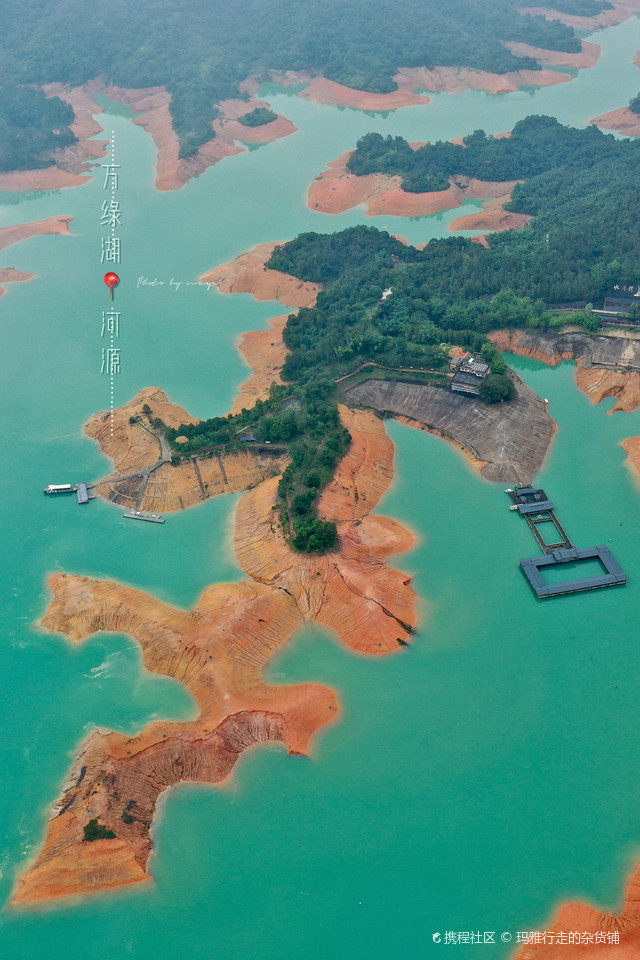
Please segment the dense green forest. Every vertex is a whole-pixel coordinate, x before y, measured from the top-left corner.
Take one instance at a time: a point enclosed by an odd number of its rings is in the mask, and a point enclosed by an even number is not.
[[[244,125],[250,127],[256,127],[265,125],[275,120],[277,115],[272,111],[264,107],[262,108],[257,108],[239,118],[239,122]]]
[[[279,484],[280,514],[283,529],[297,550],[318,553],[335,547],[337,540],[335,525],[317,517],[317,502],[349,445],[349,436],[338,419],[336,380],[357,370],[362,363],[371,360],[388,372],[376,370],[382,376],[411,367],[419,381],[448,384],[445,374],[448,368],[449,345],[455,343],[483,352],[493,371],[484,383],[482,397],[488,404],[513,397],[513,389],[503,357],[486,339],[482,328],[442,301],[440,318],[428,316],[437,304],[424,289],[415,290],[418,270],[431,259],[428,251],[421,252],[372,227],[357,226],[333,235],[306,233],[274,251],[269,266],[325,285],[314,308],[304,308],[289,317],[284,336],[290,351],[282,371],[286,386],[272,385],[269,398],[234,416],[215,418],[196,424],[164,429],[179,459],[189,455],[211,456],[223,449],[250,448],[246,439],[287,444],[292,459]],[[536,324],[544,314],[544,306],[506,291],[485,303],[487,327],[503,325],[514,318]],[[440,251],[446,259],[457,242],[478,255],[487,251],[464,240],[444,243]],[[391,286],[393,294],[383,299],[383,288]],[[445,329],[448,322],[459,324],[457,329]],[[151,421],[157,427],[165,427],[160,421]],[[177,444],[177,436],[189,438]]]
[[[629,108],[635,113],[640,114],[640,93],[631,100],[629,104]]]
[[[596,16],[605,9],[612,9],[614,5],[606,0],[554,0],[552,6],[554,10],[572,15],[589,17]]]
[[[388,172],[404,173],[409,155],[417,156],[417,173],[410,169],[408,175],[434,179],[440,188],[452,172],[493,180],[528,178],[515,188],[508,209],[536,217],[528,228],[492,237],[490,255],[455,240],[445,262],[439,263],[441,244],[431,243],[424,254],[434,260],[429,289],[440,298],[469,302],[507,287],[520,295],[551,302],[601,299],[615,281],[639,282],[640,244],[636,223],[639,195],[636,171],[640,162],[640,141],[618,140],[592,127],[580,131],[563,126],[551,117],[530,117],[517,124],[510,139],[492,139],[479,130],[466,139],[467,148],[440,143],[414,153],[400,138],[392,141],[370,135],[362,139],[368,149],[373,144],[373,168],[379,163]]]
[[[336,530],[316,517],[318,498],[346,447],[347,438],[337,419],[336,402],[341,379],[373,360],[376,375],[444,383],[449,347],[454,344],[484,353],[493,368],[480,397],[488,403],[510,398],[513,389],[504,360],[486,338],[488,330],[508,326],[543,328],[566,320],[550,312],[545,304],[582,300],[594,303],[601,300],[615,282],[640,282],[640,236],[636,224],[640,195],[636,174],[640,160],[640,141],[618,140],[592,127],[577,131],[546,117],[530,117],[518,124],[511,139],[492,140],[479,131],[467,138],[467,148],[436,144],[431,150],[438,161],[429,175],[462,168],[467,175],[528,178],[514,189],[512,209],[535,216],[529,227],[491,236],[490,249],[459,236],[431,241],[422,252],[375,228],[358,226],[333,234],[304,233],[275,250],[267,266],[324,286],[315,306],[289,316],[283,336],[290,351],[282,368],[287,387],[273,387],[269,401],[239,415],[169,432],[172,440],[182,432],[190,438],[186,451],[201,451],[211,444],[230,443],[249,428],[259,439],[288,443],[294,459],[280,483],[282,523],[298,550],[331,549]],[[597,315],[587,312],[570,316],[594,331],[598,325]],[[404,163],[410,149],[394,139],[390,153]]]
[[[268,266],[325,285],[314,308],[304,308],[289,318],[283,335],[290,352],[283,368],[283,379],[302,384],[319,374],[335,380],[373,359],[382,367],[438,371],[447,367],[448,345],[459,344],[475,351],[483,349],[488,329],[509,325],[540,326],[546,313],[544,303],[502,287],[490,265],[493,252],[460,237],[431,242],[423,251],[405,246],[385,232],[359,225],[329,237],[307,232],[274,251]],[[495,373],[506,372],[494,355],[491,361]],[[383,289],[392,291],[383,299]]]
[[[430,242],[422,252],[371,228],[359,227],[328,236],[308,232],[276,250],[268,266],[326,286],[316,305],[289,318],[284,337],[292,351],[285,364],[284,378],[295,380],[319,366],[337,376],[374,354],[390,366],[437,363],[439,343],[461,343],[478,350],[488,329],[507,325],[542,327],[551,321],[544,303],[599,302],[615,282],[640,282],[640,236],[636,224],[640,193],[636,175],[640,159],[640,140],[618,140],[591,127],[581,131],[563,126],[551,117],[530,117],[518,124],[511,139],[491,140],[480,131],[467,138],[468,148],[455,148],[460,155],[469,154],[469,164],[483,164],[489,155],[502,178],[506,172],[500,163],[516,164],[507,172],[513,178],[542,166],[543,172],[531,175],[514,189],[510,209],[535,217],[527,228],[492,235],[489,248],[457,236]],[[467,169],[468,173],[487,175],[486,169]],[[380,302],[383,288],[393,293]],[[534,147],[531,136],[534,131],[540,147]],[[433,154],[439,157],[441,145],[434,145]],[[448,163],[449,151],[441,152]]]
[[[74,142],[76,138],[68,127],[75,120],[72,108],[57,97],[47,98],[42,90],[29,87],[6,84],[0,88],[0,172],[18,169],[45,167],[51,163],[51,152]]]
[[[249,75],[265,76],[269,70],[313,70],[351,87],[380,92],[395,90],[394,74],[399,66],[468,66],[500,73],[525,67],[539,69],[537,61],[512,55],[502,41],[521,41],[545,48],[575,52],[581,47],[572,30],[559,22],[519,13],[519,0],[405,0],[401,5],[393,0],[315,0],[310,4],[292,0],[155,0],[111,0],[110,4],[87,7],[85,0],[69,0],[55,4],[47,0],[4,0],[2,30],[0,34],[0,84],[41,84],[58,81],[77,85],[99,76],[124,87],[166,86],[172,95],[171,109],[183,156],[189,156],[212,135],[211,122],[217,115],[215,105],[225,98],[239,96],[239,83]],[[572,0],[571,4],[591,12],[595,0]],[[38,124],[43,131],[54,129],[44,111]],[[564,10],[568,0],[556,0]]]
[[[577,170],[616,156],[617,144],[612,136],[603,136],[597,127],[591,126],[581,130],[563,126],[551,117],[530,116],[517,123],[509,138],[493,138],[479,130],[464,138],[463,145],[439,141],[414,151],[403,138],[370,133],[361,138],[348,163],[351,172],[360,175],[376,172],[402,176],[402,188],[409,192],[428,192],[448,189],[450,177],[458,175],[496,182],[535,177],[560,167]]]
[[[296,549],[305,552],[323,552],[337,545],[337,534],[335,525],[317,517],[317,499],[332,478],[337,465],[348,449],[351,435],[341,425],[335,400],[335,386],[332,380],[320,375],[286,386],[272,385],[269,398],[258,402],[249,410],[244,409],[237,415],[213,418],[196,424],[181,425],[178,429],[165,428],[166,435],[176,451],[175,461],[195,453],[201,457],[244,446],[249,451],[253,441],[287,445],[292,460],[279,482],[279,510],[282,528]],[[177,436],[187,436],[188,442],[174,443]],[[163,427],[162,421],[154,421],[155,427]]]

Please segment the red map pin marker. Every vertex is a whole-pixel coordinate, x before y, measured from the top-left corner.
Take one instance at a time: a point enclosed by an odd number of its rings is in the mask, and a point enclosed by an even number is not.
[[[106,285],[110,288],[110,299],[113,300],[113,291],[114,287],[118,285],[120,277],[114,272],[108,272],[104,277],[104,281]]]

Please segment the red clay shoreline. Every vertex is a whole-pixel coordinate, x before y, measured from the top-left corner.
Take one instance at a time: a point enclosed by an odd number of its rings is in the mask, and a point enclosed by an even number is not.
[[[159,190],[179,189],[210,166],[245,149],[237,143],[266,143],[294,133],[297,128],[283,116],[261,127],[244,127],[237,118],[258,107],[268,107],[268,103],[254,98],[263,78],[249,76],[239,86],[240,92],[249,95],[249,100],[226,100],[218,105],[221,116],[211,124],[216,136],[202,145],[193,157],[179,158],[179,145],[169,109],[171,95],[161,86],[137,89],[115,86],[97,78],[75,88],[59,83],[44,85],[48,96],[58,96],[73,106],[75,117],[72,129],[80,141],[53,157],[55,165],[41,170],[21,171],[0,174],[0,190],[37,190],[66,188],[87,183],[96,160],[105,156],[106,142],[90,139],[103,130],[94,117],[104,111],[94,100],[100,90],[108,97],[126,105],[139,114],[133,121],[151,135],[158,150],[156,185]],[[531,56],[542,64],[542,70],[524,70],[500,74],[463,67],[400,68],[394,77],[398,89],[387,94],[376,94],[348,87],[310,71],[269,71],[265,79],[287,86],[307,84],[298,96],[319,103],[342,105],[357,109],[383,111],[429,103],[429,97],[415,91],[456,93],[471,89],[484,90],[495,94],[515,91],[524,85],[545,86],[572,81],[570,76],[544,66],[566,66],[572,68],[590,68],[598,61],[600,47],[583,41],[581,54],[567,54],[518,43],[504,44],[517,55]]]
[[[57,573],[49,577],[53,598],[42,621],[43,628],[64,634],[77,645],[103,629],[128,633],[141,644],[146,669],[183,681],[197,701],[201,712],[194,721],[179,723],[160,721],[133,738],[98,730],[84,741],[60,798],[52,810],[43,847],[19,879],[11,903],[16,906],[150,882],[151,831],[157,800],[169,786],[188,781],[221,784],[231,776],[238,756],[262,742],[282,742],[291,753],[310,753],[315,733],[339,715],[336,692],[314,683],[276,687],[262,681],[262,668],[304,622],[315,621],[333,630],[342,642],[359,653],[378,656],[402,651],[417,621],[416,598],[407,575],[386,565],[387,557],[412,547],[415,537],[397,521],[372,513],[392,479],[393,445],[381,420],[371,412],[340,408],[340,414],[354,441],[320,503],[320,514],[337,522],[341,547],[329,556],[295,554],[274,519],[279,476],[256,483],[239,502],[235,522],[235,547],[239,563],[250,579],[207,587],[193,611],[176,610],[140,591],[114,582]],[[158,455],[148,434],[133,451],[129,408],[147,401],[169,422],[182,423],[189,413],[169,403],[163,392],[150,387],[118,414],[120,427],[111,441],[107,411],[91,419],[88,429],[119,465],[119,473]],[[272,297],[274,284],[263,264],[273,245],[266,245],[218,271],[232,275],[227,287],[252,285],[254,297]],[[87,842],[83,829],[94,818],[116,835]],[[286,277],[277,282],[284,299],[290,302],[292,291]],[[302,298],[311,303],[318,288],[304,290]]]
[[[233,592],[238,585],[219,585],[207,589],[194,612],[182,617],[183,612],[162,610],[159,614],[160,604],[119,584],[100,586],[103,582],[58,574],[52,582],[54,600],[43,622],[48,629],[65,631],[78,644],[94,630],[105,629],[103,622],[110,621],[113,630],[122,625],[120,620],[124,591],[128,591],[126,600],[133,612],[127,625],[142,645],[147,664],[147,657],[158,656],[147,630],[146,621],[155,620],[154,626],[171,623],[178,633],[181,629],[192,644],[189,654],[190,662],[181,679],[187,683],[187,673],[196,660],[202,660],[209,641],[201,629],[194,629],[201,617],[222,624],[222,631],[231,623],[245,641],[245,635],[229,614],[229,599],[234,605],[250,608],[252,618],[246,634],[259,632],[263,618],[256,616],[268,608],[272,615],[287,621],[287,625],[298,623],[300,615],[315,619],[336,629],[343,639],[348,626],[336,609],[332,612],[326,610],[327,592],[336,594],[336,608],[342,604],[340,590],[355,585],[354,595],[361,596],[362,589],[380,589],[382,595],[397,600],[397,592],[408,585],[408,580],[395,579],[392,585],[385,583],[378,564],[380,557],[396,551],[387,549],[390,545],[400,550],[411,544],[410,534],[394,521],[381,517],[370,517],[369,512],[380,497],[367,488],[367,470],[362,470],[363,464],[374,464],[377,472],[381,463],[388,463],[386,456],[375,444],[385,445],[377,433],[376,425],[353,412],[355,418],[349,422],[356,444],[352,463],[341,465],[341,473],[322,501],[327,516],[334,516],[341,524],[341,537],[345,546],[339,578],[332,580],[333,573],[322,568],[305,568],[307,580],[302,582],[298,565],[292,563],[291,569],[282,569],[286,551],[280,542],[274,551],[271,537],[273,530],[270,521],[274,500],[274,487],[270,480],[246,494],[238,519],[236,542],[242,564],[253,578],[253,583],[246,581],[240,586],[247,589]],[[223,718],[215,729],[215,735],[194,726],[194,737],[185,736],[186,725],[153,725],[158,727],[151,736],[150,729],[132,740],[113,734],[97,734],[91,738],[76,766],[89,755],[96,764],[104,763],[106,757],[124,783],[136,782],[141,764],[147,761],[155,749],[152,769],[157,769],[159,759],[170,766],[176,762],[170,750],[180,756],[180,762],[172,770],[180,774],[176,782],[182,782],[193,777],[183,775],[186,766],[197,780],[205,769],[212,774],[209,782],[223,782],[231,773],[233,762],[219,759],[225,752],[235,757],[255,744],[269,740],[284,742],[291,752],[306,752],[314,733],[337,715],[338,706],[333,692],[315,685],[305,685],[304,694],[299,689],[289,703],[281,690],[272,702],[266,694],[258,709],[253,702],[245,706],[242,700],[245,693],[234,689],[232,694],[237,712],[227,716],[217,703],[224,685],[212,695],[211,706],[204,696],[204,674],[217,687],[219,679],[212,675],[199,661],[188,679],[196,685],[201,703],[207,703],[207,708],[196,723],[207,717],[213,719],[217,710]],[[575,929],[577,925],[584,929],[620,929],[626,938],[616,950],[615,959],[622,960],[637,956],[640,943],[640,922],[638,908],[640,901],[640,870],[632,879],[623,913],[613,916],[582,905],[567,905],[562,907],[556,926],[560,929]],[[105,889],[151,879],[146,871],[145,840],[135,828],[126,842],[119,837],[116,841],[102,840],[81,849],[96,857],[98,875],[107,874],[115,863],[114,873],[103,885]],[[14,902],[25,902],[77,892],[66,889],[56,891],[51,869],[52,863],[54,874],[61,866],[55,859],[67,838],[60,830],[60,813],[54,822],[48,839],[36,866],[31,868]],[[221,159],[205,149],[192,166],[180,168],[178,161],[172,168],[171,143],[164,142],[166,168],[159,169],[158,178],[164,177],[163,183],[173,183],[178,185],[158,187],[160,189],[176,189],[203,169]],[[575,948],[552,950],[523,947],[517,954],[517,960],[545,960],[549,958],[603,959],[607,954],[594,950],[576,952]],[[159,100],[147,109],[148,119],[137,118],[142,126],[163,140],[163,107],[168,105]],[[103,792],[95,799],[87,794],[82,800],[88,815],[96,812],[101,816],[112,816],[113,810]],[[84,893],[95,887],[96,865],[87,862],[85,857],[82,863],[70,865],[82,876]],[[269,607],[272,586],[281,591],[285,584],[293,593],[297,610],[287,601],[287,608],[276,605]],[[161,672],[170,675],[180,675],[170,671],[167,663],[176,652],[168,646],[163,648],[166,638],[159,633],[152,641],[161,649],[163,661]],[[392,639],[382,629],[377,640],[381,650],[363,649],[368,653],[393,651]],[[220,122],[232,141],[238,124],[235,119],[228,117]],[[135,742],[135,758],[142,757],[133,776],[134,762],[128,760],[126,748]],[[262,299],[273,299],[257,281],[250,292]],[[223,671],[228,669],[225,657],[230,656],[231,644],[216,658]],[[404,595],[401,612],[415,613],[411,596]],[[246,670],[252,696],[261,682]],[[83,825],[76,820],[77,808],[64,823],[72,823],[72,833]],[[363,557],[376,556],[373,572],[366,568]],[[59,173],[86,182],[86,178],[61,169]],[[324,592],[315,590],[316,582],[309,579],[311,575],[319,577]],[[284,633],[271,642],[270,653],[275,651]],[[160,729],[169,731],[166,743],[158,739]],[[366,615],[355,619],[359,628],[366,620]],[[343,491],[351,480],[350,494],[345,498]],[[385,474],[380,482],[383,491],[388,478]],[[360,107],[364,109],[388,109],[388,107]],[[79,781],[69,790],[79,790]],[[312,700],[306,699],[313,687]],[[301,712],[305,718],[305,723],[300,723]],[[224,156],[240,151],[235,148]],[[77,157],[78,164],[88,162]],[[85,606],[77,613],[77,604]],[[224,293],[223,280],[218,286]],[[263,387],[255,386],[258,395]],[[172,785],[169,777],[164,786]],[[498,215],[498,210],[486,212]],[[463,226],[452,229],[472,229]],[[262,331],[271,337],[272,331]],[[71,858],[71,848],[65,851]],[[224,593],[223,587],[229,590],[229,595]],[[427,98],[418,98],[423,102],[428,102]],[[408,622],[397,619],[398,624]],[[353,642],[352,647],[362,649]],[[69,182],[60,185],[77,185]],[[66,232],[45,230],[41,232]],[[343,410],[343,417],[350,416]],[[67,157],[66,163],[74,162]],[[158,667],[158,659],[153,664]]]
[[[487,200],[483,210],[470,215],[459,217],[450,224],[449,230],[506,230],[525,226],[532,218],[526,215],[504,211],[504,205],[510,201],[512,190],[518,181],[498,182],[482,181],[465,177],[452,177],[448,190],[419,193],[408,193],[401,188],[401,177],[382,174],[354,175],[348,170],[347,163],[353,151],[348,151],[336,160],[329,162],[329,169],[315,178],[308,191],[307,205],[310,209],[329,214],[339,214],[362,204],[366,204],[368,217],[389,214],[395,216],[425,216],[462,206],[466,198]]]
[[[576,386],[591,399],[594,404],[600,404],[603,399],[614,397],[617,402],[608,414],[613,414],[618,411],[631,412],[640,406],[640,373],[633,371],[620,371],[597,366],[585,367],[583,360],[583,355],[572,350],[567,352],[550,354],[521,343],[525,331],[518,328],[504,328],[487,332],[487,336],[501,351],[535,359],[549,366],[556,366],[567,360],[576,360]]]
[[[566,902],[559,907],[553,920],[540,929],[553,935],[544,942],[524,944],[512,956],[512,960],[636,960],[640,953],[640,866],[632,874],[627,882],[624,902],[619,912],[611,913],[602,911],[595,906],[580,902]],[[618,942],[607,941],[610,934],[618,936]],[[578,937],[572,941],[569,936],[575,937],[577,932]],[[602,936],[598,943],[597,934]]]
[[[624,22],[632,17],[636,12],[640,11],[640,0],[609,0],[614,9],[603,10],[601,14],[591,17],[578,16],[556,11],[552,6],[524,6],[519,8],[521,13],[526,13],[543,16],[549,19],[559,20],[569,26],[582,31],[592,31]]]
[[[627,883],[624,904],[619,911],[611,913],[603,911],[593,905],[577,902],[564,902],[557,909],[553,918],[540,928],[541,936],[545,930],[553,934],[544,942],[524,944],[513,953],[512,960],[636,960],[640,954],[640,864],[637,864]],[[610,413],[617,410],[630,411],[640,405],[640,374],[635,372],[625,373],[594,367],[586,369],[578,356],[576,374],[576,384],[596,404],[606,397],[615,396],[618,401]],[[489,332],[488,336],[500,349],[537,359],[552,366],[574,358],[574,354],[547,354],[519,347],[523,330],[498,330]],[[640,436],[622,440],[621,445],[627,453],[629,467],[633,471],[636,481],[640,483]],[[612,946],[604,940],[595,943],[595,934],[616,933],[620,941]],[[578,932],[578,939],[570,942],[568,938]]]
[[[68,216],[58,216],[39,221],[0,228],[0,252],[8,247],[35,236],[58,234],[59,235],[70,235],[70,224],[73,218]],[[33,278],[36,274],[23,272],[11,267],[0,268],[0,297],[7,291],[2,284],[25,281]]]
[[[595,44],[583,42],[581,54],[569,54],[537,48],[524,44],[506,44],[515,54],[536,58],[543,66],[541,70],[522,70],[498,74],[466,67],[401,67],[393,78],[399,89],[385,94],[375,94],[353,89],[321,76],[309,74],[280,75],[276,81],[290,85],[306,81],[309,85],[298,94],[302,98],[321,103],[342,105],[356,109],[383,111],[429,103],[429,98],[415,91],[459,93],[471,89],[486,91],[495,94],[514,92],[524,85],[544,87],[572,81],[572,77],[565,73],[544,69],[543,65],[588,68],[594,66],[599,58],[600,48]]]
[[[640,136],[640,116],[629,109],[628,105],[623,107],[609,112],[591,119],[589,123],[604,129],[619,131],[622,135],[632,137]],[[640,67],[640,52],[638,52],[633,61],[635,65]]]
[[[20,881],[12,903],[21,904],[151,881],[147,866],[152,841],[144,823],[151,822],[157,798],[166,786],[189,779],[221,784],[231,775],[236,757],[260,742],[283,742],[291,752],[307,752],[316,731],[337,717],[339,708],[334,692],[312,683],[284,689],[291,700],[284,700],[283,689],[265,686],[254,670],[282,646],[302,619],[318,621],[336,631],[343,642],[367,655],[399,651],[404,629],[415,623],[415,597],[406,576],[384,564],[387,556],[409,548],[413,535],[394,520],[371,514],[392,479],[393,447],[380,420],[371,413],[341,408],[341,414],[355,441],[322,499],[321,511],[340,525],[341,551],[327,557],[295,556],[272,523],[278,477],[257,485],[241,499],[236,518],[235,544],[240,564],[252,580],[207,588],[194,612],[176,611],[141,593],[119,584],[56,573],[51,582],[55,597],[42,623],[46,628],[66,633],[78,644],[99,628],[130,632],[142,644],[146,668],[180,678],[194,692],[203,713],[190,724],[156,723],[134,739],[98,732],[86,740],[52,818],[45,846]],[[583,905],[565,905],[551,929],[620,931],[615,960],[632,960],[640,943],[640,869],[631,882],[624,911],[614,916]],[[311,304],[314,290],[290,289],[285,278],[275,280],[263,266],[274,244],[264,244],[215,271],[221,291],[245,290],[259,299],[271,299],[275,288],[289,301],[295,295]],[[514,960],[614,960],[603,950],[523,945]],[[127,828],[121,826],[119,802],[104,785],[110,776],[136,803],[135,812],[145,816]],[[97,816],[104,824],[117,824],[117,838],[88,844],[81,839],[84,819]],[[270,617],[277,620],[265,650],[256,639]],[[213,669],[204,654],[212,648],[210,629],[221,630]],[[517,337],[512,336],[506,348],[517,351]],[[178,655],[175,644],[190,655]]]
[[[48,96],[58,96],[73,106],[75,117],[72,129],[80,141],[54,155],[54,166],[30,171],[16,171],[0,175],[0,190],[16,191],[57,189],[81,185],[88,182],[95,162],[106,155],[106,141],[89,139],[104,131],[94,116],[105,112],[94,98],[101,91],[109,98],[125,105],[138,114],[132,122],[144,128],[152,136],[158,151],[156,177],[156,187],[161,190],[175,190],[183,186],[192,178],[226,157],[243,152],[245,148],[235,142],[267,143],[297,132],[295,125],[281,115],[266,125],[252,128],[239,123],[238,118],[258,107],[268,107],[267,103],[252,97],[248,100],[226,100],[219,104],[221,116],[211,124],[215,137],[202,145],[194,156],[184,159],[179,157],[179,145],[169,108],[171,96],[162,86],[139,89],[117,87],[98,78],[78,87],[73,87],[59,83],[47,85],[43,88]]]

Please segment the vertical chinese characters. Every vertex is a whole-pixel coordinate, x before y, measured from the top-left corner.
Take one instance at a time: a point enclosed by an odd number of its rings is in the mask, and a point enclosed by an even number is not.
[[[110,162],[102,165],[105,172],[103,189],[110,191],[110,198],[102,202],[100,225],[109,229],[108,235],[101,238],[101,264],[121,264],[121,239],[116,234],[116,228],[121,226],[121,214],[120,203],[116,196],[119,186],[119,174],[120,164],[115,163],[115,138],[112,131],[110,146]],[[115,345],[120,336],[120,321],[121,313],[112,308],[107,311],[102,311],[101,338],[108,338],[108,346],[101,347],[101,364],[100,373],[109,377],[110,385],[110,400],[111,432],[113,436],[114,422],[114,377],[121,372],[120,348]],[[106,274],[105,281],[111,290],[111,299],[113,299],[113,289],[118,281],[117,274]]]

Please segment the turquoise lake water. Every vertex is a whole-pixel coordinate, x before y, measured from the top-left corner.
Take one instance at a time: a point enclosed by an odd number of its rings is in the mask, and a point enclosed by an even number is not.
[[[1,960],[172,960],[336,958],[437,957],[445,947],[432,941],[434,932],[543,930],[558,902],[579,896],[613,910],[621,901],[624,879],[640,854],[640,764],[636,755],[640,669],[635,621],[640,595],[640,494],[618,442],[640,432],[640,413],[608,415],[611,402],[595,407],[575,388],[572,363],[552,369],[514,357],[511,362],[535,391],[546,398],[559,428],[540,479],[557,504],[559,517],[578,546],[608,543],[630,578],[625,588],[538,602],[519,571],[518,558],[537,554],[536,543],[500,488],[482,481],[444,441],[392,422],[387,426],[397,448],[396,479],[379,510],[414,528],[420,542],[394,564],[413,575],[423,618],[411,649],[379,661],[353,655],[317,627],[304,629],[266,671],[277,682],[319,681],[336,687],[344,709],[339,723],[319,736],[313,759],[289,756],[279,748],[256,750],[239,763],[234,781],[223,789],[183,786],[163,797],[155,823],[154,886],[0,915]],[[53,570],[116,578],[181,607],[193,604],[206,585],[242,577],[231,546],[234,495],[168,518],[164,527],[125,524],[120,510],[98,501],[81,510],[71,499],[42,497],[46,483],[99,479],[110,463],[81,431],[89,415],[108,406],[108,379],[100,374],[102,286],[100,207],[106,195],[100,177],[79,189],[1,198],[3,226],[58,215],[73,215],[72,237],[39,237],[3,252],[0,264],[36,272],[37,280],[12,286],[0,303],[5,364],[0,389],[3,417],[1,627],[0,896],[6,903],[16,877],[41,844],[47,816],[83,737],[97,725],[133,734],[155,718],[191,718],[196,706],[180,684],[144,672],[136,643],[121,635],[99,635],[78,650],[35,627],[48,602],[46,575]],[[264,87],[269,101],[301,129],[297,135],[229,159],[174,194],[154,190],[154,144],[119,111],[104,118],[106,131],[115,131],[123,221],[120,289],[122,373],[116,379],[116,405],[154,384],[199,417],[225,413],[248,372],[235,347],[241,332],[262,327],[283,307],[186,285],[206,269],[228,261],[257,243],[368,221],[419,242],[444,234],[458,211],[427,218],[365,218],[362,208],[333,219],[305,208],[310,180],[369,129],[423,140],[505,130],[532,111],[576,124],[626,103],[640,88],[640,72],[631,62],[640,45],[640,22],[635,19],[594,37],[604,48],[598,67],[561,86],[494,97],[479,92],[434,96],[431,104],[383,115],[307,103],[276,86]],[[502,960],[514,946],[455,946],[456,956]],[[163,287],[136,286],[140,276],[166,281]]]

